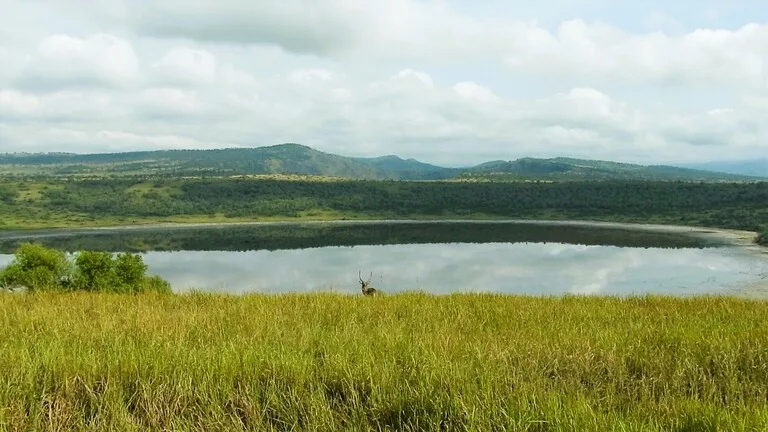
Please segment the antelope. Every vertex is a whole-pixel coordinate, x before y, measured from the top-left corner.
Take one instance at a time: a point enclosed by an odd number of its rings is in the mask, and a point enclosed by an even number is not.
[[[364,281],[361,276],[361,272],[359,270],[359,281],[361,285],[361,289],[363,294],[367,296],[379,296],[379,291],[375,288],[370,286],[371,281],[372,277],[372,271],[368,280]]]

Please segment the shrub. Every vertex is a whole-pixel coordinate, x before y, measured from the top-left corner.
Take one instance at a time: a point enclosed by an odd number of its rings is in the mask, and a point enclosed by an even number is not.
[[[0,185],[0,202],[11,204],[17,198],[18,194],[18,190],[9,185]]]
[[[72,267],[64,252],[46,248],[41,245],[32,243],[26,243],[19,246],[16,251],[14,260],[4,269],[0,273],[0,285],[8,287],[24,287],[31,291],[58,289],[67,284],[72,274]]]
[[[146,276],[141,282],[139,292],[152,292],[166,294],[171,293],[172,291],[170,283],[158,276]]]
[[[15,259],[11,264],[0,272],[0,286],[25,288],[29,291],[48,290],[76,290],[125,293],[153,292],[170,293],[172,288],[168,282],[157,276],[147,276],[146,272],[148,268],[140,255],[129,253],[121,253],[114,256],[110,252],[96,251],[82,251],[75,254],[74,266],[63,252],[46,248],[39,244],[27,243],[22,245],[17,249]]]
[[[107,291],[116,287],[117,279],[115,275],[113,258],[111,254],[107,252],[91,251],[78,252],[75,262],[77,268],[74,281],[74,285],[79,289],[91,291]]]
[[[768,246],[768,227],[764,227],[759,233],[758,237],[757,238],[757,243],[761,245]]]
[[[121,285],[133,287],[139,287],[146,277],[145,274],[148,268],[140,255],[129,253],[119,253],[114,260],[114,271],[117,279],[117,283]]]

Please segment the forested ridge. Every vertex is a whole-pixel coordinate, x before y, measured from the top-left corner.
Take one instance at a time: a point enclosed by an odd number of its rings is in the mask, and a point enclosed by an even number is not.
[[[134,218],[145,219],[190,216],[256,219],[265,217],[294,218],[324,214],[334,217],[374,217],[397,218],[434,216],[611,220],[618,221],[671,223],[753,230],[758,231],[768,225],[768,183],[705,183],[629,181],[573,182],[466,183],[345,180],[341,181],[281,180],[247,179],[200,179],[147,181],[120,179],[85,180],[77,181],[51,180],[39,183],[5,181],[0,184],[0,214],[16,220],[40,221],[57,215],[75,218],[81,226],[102,218]]]
[[[71,178],[100,177],[118,178],[156,176],[170,178],[212,176],[223,177],[238,175],[306,175],[376,180],[430,180],[495,181],[548,180],[566,181],[605,180],[690,181],[754,181],[762,178],[662,165],[641,165],[607,161],[566,158],[553,158],[547,159],[524,157],[512,161],[498,160],[460,168],[441,167],[413,159],[403,159],[395,155],[376,157],[352,157],[323,152],[301,144],[287,143],[271,146],[198,150],[167,150],[98,154],[0,154],[0,175],[26,179],[41,179],[49,177]]]

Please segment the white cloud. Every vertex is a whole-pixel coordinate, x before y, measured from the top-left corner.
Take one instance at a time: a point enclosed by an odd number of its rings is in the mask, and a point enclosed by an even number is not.
[[[2,90],[0,93],[0,113],[4,117],[8,117],[12,115],[23,115],[31,113],[39,109],[40,105],[38,98],[32,95],[10,90]]]
[[[507,56],[507,65],[511,70],[525,74],[546,74],[559,77],[565,73],[591,79],[606,79],[627,83],[650,83],[664,85],[697,86],[714,83],[735,88],[741,87],[766,89],[768,85],[768,25],[748,24],[734,30],[719,30],[699,29],[680,36],[668,36],[660,32],[636,35],[606,24],[588,23],[582,20],[572,20],[561,24],[554,34],[535,28],[529,29],[529,37],[516,41]]]
[[[174,88],[152,88],[143,91],[137,95],[135,102],[136,111],[140,117],[146,117],[153,118],[162,117],[181,118],[181,119],[201,116],[206,108],[205,104],[201,101],[197,92],[193,90],[182,90]]]
[[[606,78],[625,83],[647,82],[668,85],[701,85],[713,83],[764,88],[768,83],[768,24],[749,23],[736,29],[698,29],[688,32],[681,22],[661,11],[653,11],[643,18],[645,26],[654,29],[647,33],[633,33],[603,22],[573,19],[562,22],[553,32],[534,21],[517,21],[508,17],[488,18],[461,14],[444,2],[407,0],[378,1],[370,0],[299,0],[245,3],[233,0],[197,0],[191,3],[178,1],[143,2],[136,9],[134,24],[139,31],[153,36],[184,37],[202,41],[272,44],[290,51],[348,59],[352,57],[378,61],[386,59],[431,64],[460,64],[479,59],[503,62],[515,73],[552,75],[559,78],[567,74],[595,80]]]
[[[161,60],[153,64],[152,70],[158,77],[163,82],[194,86],[195,85],[209,85],[215,83],[217,75],[217,62],[215,56],[206,50],[194,49],[187,47],[175,47],[168,51]]]
[[[458,82],[452,86],[453,90],[459,95],[465,98],[481,102],[494,102],[499,100],[500,98],[489,89],[486,87],[470,81]]]
[[[0,124],[0,143],[12,142],[20,144],[18,151],[60,150],[73,149],[86,152],[111,152],[141,150],[168,149],[182,149],[232,147],[237,145],[223,141],[203,141],[171,134],[142,134],[123,131],[106,129],[88,130],[70,128],[65,125],[50,127],[41,130],[37,124],[25,124],[11,129],[6,125]],[[51,142],[57,142],[57,147],[50,147]]]
[[[19,13],[16,20],[0,15],[0,101],[1,151],[33,149],[78,151],[112,145],[118,148],[165,146],[265,145],[291,141],[352,155],[398,154],[443,163],[473,163],[488,159],[562,155],[651,162],[713,158],[732,148],[740,158],[766,153],[768,146],[761,126],[768,113],[768,25],[738,21],[722,28],[704,29],[689,17],[704,15],[704,5],[682,15],[656,1],[637,15],[610,15],[607,1],[548,0],[530,9],[511,3],[398,0],[294,0],[253,2],[200,0],[139,1],[53,0],[9,0]],[[557,21],[532,19],[560,9]]]
[[[296,53],[332,53],[344,46],[356,32],[356,14],[362,12],[356,1],[344,0],[306,1],[296,0],[245,2],[237,0],[168,0],[161,2],[139,1],[128,11],[137,30],[147,35],[162,37],[182,37],[219,42],[275,44]]]
[[[93,148],[113,138],[95,132],[106,129],[138,136],[176,136],[201,148],[223,142],[241,145],[264,145],[290,141],[306,143],[324,150],[353,155],[396,153],[444,163],[478,162],[485,158],[565,155],[614,159],[668,159],[694,148],[699,155],[716,154],[729,144],[752,150],[765,149],[759,130],[760,110],[735,109],[713,110],[683,114],[644,111],[591,88],[578,88],[534,100],[504,98],[482,85],[470,81],[438,86],[427,73],[408,69],[367,85],[328,70],[295,70],[283,76],[260,82],[251,90],[155,87],[133,94],[114,94],[98,98],[96,93],[64,92],[48,95],[9,91],[0,92],[0,113],[30,123],[50,121],[67,122],[71,130],[84,132],[78,142]],[[43,130],[24,130],[25,142],[42,146],[51,136]],[[49,147],[63,150],[72,140],[57,140]],[[135,140],[144,147],[158,140]],[[125,146],[125,139],[114,145]]]
[[[108,93],[75,91],[70,90],[44,94],[28,93],[15,90],[0,90],[0,118],[12,122],[28,122],[40,121],[53,123],[68,122],[78,123],[82,125],[109,119],[118,119],[125,115],[127,106],[116,103],[114,97]]]
[[[53,35],[45,38],[38,44],[36,52],[29,57],[17,79],[17,84],[25,89],[44,90],[56,90],[69,87],[90,87],[94,86],[117,87],[125,87],[135,83],[139,73],[138,59],[130,43],[120,38],[105,34],[97,34],[84,39],[65,35]]]

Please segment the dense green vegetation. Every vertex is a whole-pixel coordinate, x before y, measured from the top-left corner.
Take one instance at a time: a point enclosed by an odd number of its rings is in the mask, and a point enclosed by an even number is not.
[[[768,224],[768,183],[711,183],[614,181],[608,182],[472,183],[371,181],[254,180],[256,179],[199,179],[142,181],[129,179],[31,182],[5,181],[0,183],[5,199],[0,202],[0,227],[63,226],[132,223],[166,220],[224,221],[229,220],[376,218],[438,218],[442,217],[485,218],[585,219],[630,222],[667,223],[740,229],[756,231]]]
[[[724,298],[546,298],[481,295],[432,296],[417,294],[391,295],[376,299],[344,295],[130,296],[79,293],[63,295],[0,295],[0,423],[8,430],[128,431],[151,430],[297,430],[342,431],[391,430],[665,431],[768,430],[768,327],[764,326],[768,303]]]
[[[0,288],[10,289],[21,288],[28,292],[49,291],[76,291],[138,293],[151,291],[169,293],[171,288],[167,281],[155,276],[146,276],[147,266],[140,255],[129,253],[120,253],[114,256],[110,253],[102,251],[83,251],[76,254],[73,262],[61,250],[48,248],[36,243],[24,243],[17,248],[14,259],[9,265],[0,271]]]
[[[361,179],[431,180],[448,179],[495,181],[546,180],[650,180],[723,181],[754,180],[754,177],[720,173],[667,166],[648,166],[600,161],[565,158],[544,159],[524,158],[513,161],[493,161],[472,167],[458,168],[446,168],[392,155],[374,158],[353,158],[318,151],[300,144],[284,144],[264,147],[205,150],[170,150],[101,154],[0,154],[0,174],[13,175],[20,178],[71,177],[92,177],[161,176],[175,178],[186,176],[221,176],[267,174],[300,174]]]

